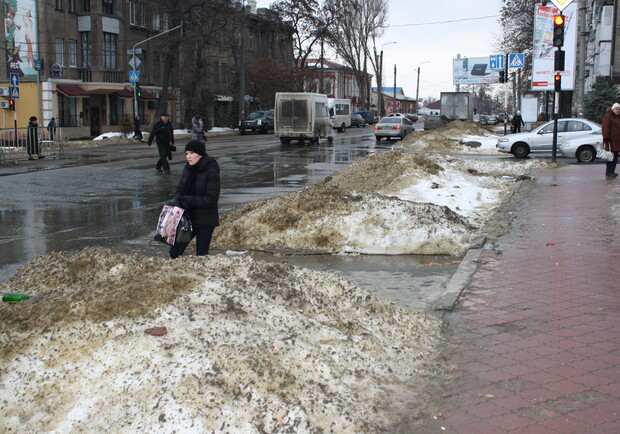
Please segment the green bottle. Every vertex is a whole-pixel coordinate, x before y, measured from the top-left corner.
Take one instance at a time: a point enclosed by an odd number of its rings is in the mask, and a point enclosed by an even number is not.
[[[3,293],[2,297],[2,301],[5,302],[11,302],[13,303],[20,302],[23,300],[30,299],[34,297],[32,296],[21,293]]]

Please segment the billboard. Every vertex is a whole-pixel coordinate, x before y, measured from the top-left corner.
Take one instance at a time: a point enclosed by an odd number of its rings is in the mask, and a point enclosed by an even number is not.
[[[556,49],[553,45],[553,17],[561,12],[553,6],[543,6],[539,4],[535,6],[532,65],[532,91],[554,91],[554,60]],[[577,29],[577,4],[570,4],[563,12],[565,19],[565,34],[563,50],[565,51],[565,71],[559,72],[562,76],[562,90],[574,90]]]
[[[499,70],[492,70],[489,65],[490,59],[488,55],[487,57],[461,58],[453,59],[453,84],[456,85],[466,84],[499,83]]]
[[[7,60],[7,76],[11,73],[17,73],[21,77],[37,77],[37,72],[35,69],[35,59],[38,59],[37,9],[35,0],[4,0],[6,46],[5,47]]]

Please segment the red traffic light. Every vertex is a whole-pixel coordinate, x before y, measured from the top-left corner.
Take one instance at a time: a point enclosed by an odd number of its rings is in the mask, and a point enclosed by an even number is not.
[[[562,15],[556,15],[553,20],[554,24],[553,33],[553,46],[558,47],[562,47],[564,42],[565,30],[564,26],[565,24],[565,17]]]
[[[15,100],[11,99],[9,101],[9,110],[15,110]]]
[[[555,74],[554,77],[554,89],[556,92],[560,92],[561,90],[561,75],[559,74]]]
[[[558,26],[564,25],[565,21],[565,17],[562,15],[557,15],[555,16],[554,17],[554,23],[557,27]]]

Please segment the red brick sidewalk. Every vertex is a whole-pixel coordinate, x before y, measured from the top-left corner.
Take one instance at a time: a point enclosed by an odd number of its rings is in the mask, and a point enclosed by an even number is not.
[[[518,204],[511,230],[482,254],[478,268],[455,310],[446,317],[455,354],[451,361],[457,367],[455,383],[450,396],[439,404],[440,416],[428,427],[430,432],[487,433],[620,433],[620,255],[620,179],[605,180],[603,165],[585,165],[538,171],[534,173],[536,185]]]

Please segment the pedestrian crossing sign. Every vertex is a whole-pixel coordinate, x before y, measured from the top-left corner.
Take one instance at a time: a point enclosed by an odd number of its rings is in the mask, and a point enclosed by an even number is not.
[[[18,86],[11,86],[9,90],[10,98],[13,99],[19,99],[20,97],[20,90]]]
[[[509,54],[509,65],[508,63],[509,68],[523,68],[524,66],[524,54],[522,53],[511,53],[513,54]]]
[[[129,72],[129,81],[132,82],[139,82],[140,75],[140,71],[137,71],[133,70]]]

